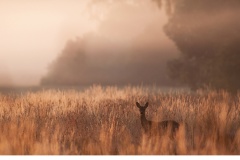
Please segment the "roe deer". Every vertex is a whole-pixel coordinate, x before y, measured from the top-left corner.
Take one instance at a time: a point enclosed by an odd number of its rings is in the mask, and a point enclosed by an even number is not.
[[[148,106],[148,102],[144,105],[146,106],[141,106],[137,101],[136,104],[139,109],[141,116],[141,124],[145,132],[145,133],[153,131],[154,132],[164,134],[168,131],[170,132],[169,135],[172,139],[173,138],[176,132],[179,128],[179,123],[175,122],[177,121],[169,120],[157,122],[150,121],[146,119],[145,112],[145,111]]]

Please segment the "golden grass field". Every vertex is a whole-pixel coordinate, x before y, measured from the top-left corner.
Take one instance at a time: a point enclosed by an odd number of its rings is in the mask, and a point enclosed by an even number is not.
[[[0,94],[0,154],[21,155],[66,155],[161,155],[176,154],[180,155],[225,154],[240,154],[240,95],[233,97],[225,92],[205,92],[199,91],[195,93],[179,92],[172,92],[164,93],[158,88],[153,89],[141,87],[125,87],[120,89],[116,87],[109,87],[93,86],[82,91],[68,90],[63,91],[57,90],[44,90],[36,92],[28,92],[20,94]],[[141,126],[139,110],[135,105],[136,101],[144,105],[148,100],[149,106],[146,111],[146,115],[148,120],[158,121],[172,119],[182,124],[174,141],[165,136],[150,136],[143,133]]]

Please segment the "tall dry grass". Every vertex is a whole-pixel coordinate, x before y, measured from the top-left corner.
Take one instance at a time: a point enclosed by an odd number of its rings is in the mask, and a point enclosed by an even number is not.
[[[41,91],[34,93],[30,92],[18,95],[11,94],[7,95],[0,94],[0,154],[12,154],[16,155],[29,154],[55,154],[60,155],[65,154],[94,155],[102,154],[106,155],[111,154],[143,155],[162,154],[240,154],[240,95],[233,97],[225,92],[215,93],[217,92],[198,92],[193,94],[187,93],[164,93],[160,90],[140,87],[126,87],[121,89],[114,87],[110,87],[104,88],[100,86],[94,86],[82,92],[78,92],[73,90],[62,91],[52,90]],[[139,111],[135,105],[136,100],[142,103],[149,102],[149,106],[147,110],[147,119],[158,121],[167,119],[171,119],[180,122],[181,126],[174,141],[170,139],[166,135],[158,136],[150,136],[142,133]]]

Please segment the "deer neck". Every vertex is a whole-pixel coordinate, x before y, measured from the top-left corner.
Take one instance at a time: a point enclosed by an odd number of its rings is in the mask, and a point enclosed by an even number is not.
[[[142,115],[141,113],[141,123],[144,128],[148,123],[148,120],[147,120],[144,112]]]

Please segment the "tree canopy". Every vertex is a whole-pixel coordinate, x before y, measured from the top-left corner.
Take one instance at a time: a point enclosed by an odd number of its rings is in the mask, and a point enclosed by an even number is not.
[[[175,56],[168,50],[161,47],[155,48],[147,48],[147,46],[142,45],[141,41],[130,47],[119,46],[107,40],[102,37],[91,36],[87,36],[82,38],[78,38],[75,40],[71,40],[66,43],[65,47],[56,59],[50,66],[47,74],[41,80],[41,85],[58,86],[86,86],[94,84],[109,85],[153,85],[153,84],[162,86],[165,85],[170,85],[171,83],[166,76],[166,62]],[[142,39],[141,36],[137,40]],[[144,34],[143,37],[147,37]]]
[[[168,67],[170,77],[183,85],[186,85],[193,89],[203,88],[222,89],[234,92],[240,89],[240,31],[240,23],[239,19],[240,11],[240,0],[194,0],[168,0],[167,7],[166,8],[172,12],[168,12],[169,20],[164,29],[169,38],[173,40],[181,52],[181,55],[177,58],[169,62]],[[161,0],[154,0],[160,4]]]

